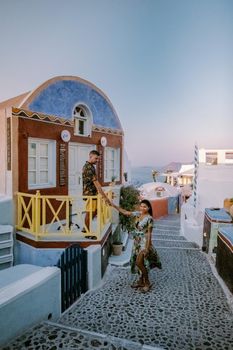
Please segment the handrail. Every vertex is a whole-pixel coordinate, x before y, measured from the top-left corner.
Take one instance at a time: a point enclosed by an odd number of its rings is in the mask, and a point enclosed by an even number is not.
[[[110,208],[100,194],[93,196],[46,195],[41,195],[39,190],[35,194],[31,194],[19,192],[17,194],[17,230],[27,232],[34,236],[38,241],[40,237],[61,236],[77,235],[81,231],[82,227],[81,226],[79,231],[74,229],[73,225],[70,225],[72,216],[76,215],[79,222],[86,230],[85,236],[86,235],[96,236],[99,241],[101,238],[101,234],[106,224],[111,222],[111,212]],[[91,208],[93,208],[93,200],[97,202],[97,221],[95,225],[93,225],[93,213]],[[89,230],[83,222],[83,215],[87,212],[89,212]],[[106,194],[110,200],[113,194],[109,190]]]

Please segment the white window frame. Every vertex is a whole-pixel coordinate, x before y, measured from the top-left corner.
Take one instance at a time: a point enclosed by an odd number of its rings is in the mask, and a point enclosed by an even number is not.
[[[104,149],[104,182],[111,182],[112,180],[112,176],[114,176],[116,181],[120,181],[120,172],[121,168],[120,159],[120,148],[106,147]],[[109,163],[113,160],[108,158],[110,152],[111,152],[114,151],[114,157],[113,159],[114,163],[114,167],[112,168],[109,167]],[[110,174],[110,173],[113,169],[113,175]]]
[[[47,188],[56,187],[56,142],[57,141],[53,140],[34,138],[29,138],[28,141],[28,188],[31,189],[40,189]],[[40,172],[44,170],[42,168],[41,170],[40,160],[42,157],[40,154],[40,146],[41,144],[46,145],[44,144],[48,145],[48,170],[46,169],[43,171],[48,171],[48,182],[43,184],[40,180]],[[36,169],[34,170],[30,170],[29,167],[29,160],[30,156],[29,151],[29,147],[32,143],[36,144],[36,156],[35,154],[36,162]],[[33,171],[36,173],[36,183],[34,184],[30,184],[29,181],[29,173]]]
[[[92,124],[92,116],[90,110],[86,105],[82,103],[77,103],[79,104],[76,104],[73,110],[74,126],[74,135],[84,137],[89,137],[91,136]],[[80,121],[84,122],[84,132],[83,134],[79,133],[79,125]],[[75,110],[78,108],[82,109],[84,116],[82,116]]]

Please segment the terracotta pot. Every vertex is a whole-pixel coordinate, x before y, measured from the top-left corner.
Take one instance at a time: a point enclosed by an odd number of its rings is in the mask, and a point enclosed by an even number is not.
[[[112,244],[112,249],[113,255],[117,256],[121,255],[123,247],[123,244],[121,243],[116,244],[118,243],[114,244]]]

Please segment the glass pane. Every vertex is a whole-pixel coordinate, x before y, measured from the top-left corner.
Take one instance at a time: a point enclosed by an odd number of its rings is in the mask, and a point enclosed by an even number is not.
[[[84,121],[83,120],[79,120],[79,133],[80,135],[84,135]]]
[[[31,185],[36,184],[36,172],[29,171],[31,172],[28,173],[29,183]]]
[[[230,159],[233,160],[233,153],[231,152],[226,152],[225,157],[226,159]]]
[[[43,170],[48,170],[48,158],[45,158],[41,157],[40,160],[40,169]]]
[[[48,183],[48,171],[40,171],[40,181],[41,185],[43,183]]]
[[[34,143],[30,142],[29,145],[28,149],[29,147],[29,156],[36,156],[36,143]]]
[[[114,171],[111,169],[109,169],[108,172],[108,176],[109,180],[112,180],[112,178],[114,175]]]
[[[48,144],[40,144],[40,156],[44,156],[44,157],[48,156]]]
[[[209,152],[207,153],[206,154],[206,164],[211,165],[216,165],[217,163],[217,152]]]
[[[233,164],[233,153],[231,152],[226,152],[225,155],[225,160],[226,164]]]
[[[29,160],[28,164],[29,170],[36,170],[36,158],[32,157],[30,157]]]

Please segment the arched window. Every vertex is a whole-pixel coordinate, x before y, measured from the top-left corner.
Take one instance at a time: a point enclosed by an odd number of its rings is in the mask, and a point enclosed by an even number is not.
[[[87,106],[81,104],[77,104],[79,105],[76,105],[73,112],[74,122],[74,133],[75,135],[84,136],[91,136],[92,120],[91,113]]]

